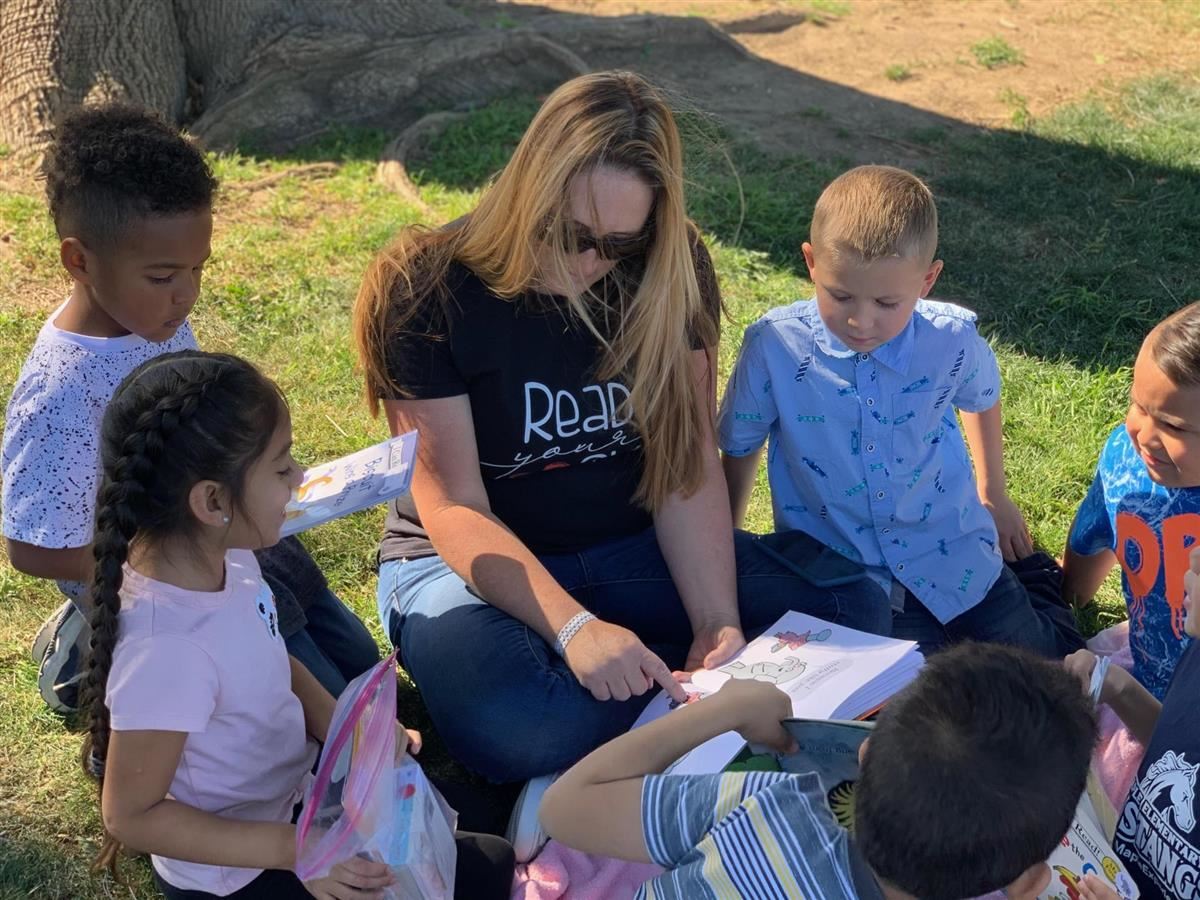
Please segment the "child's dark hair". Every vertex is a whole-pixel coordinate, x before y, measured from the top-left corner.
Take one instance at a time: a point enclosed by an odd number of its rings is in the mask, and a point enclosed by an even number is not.
[[[1155,363],[1173,384],[1182,387],[1200,386],[1200,301],[1179,310],[1158,324],[1151,334],[1151,352]]]
[[[132,542],[158,542],[187,535],[197,524],[189,508],[189,491],[199,481],[213,480],[226,488],[237,506],[248,470],[265,451],[287,407],[278,387],[249,363],[234,356],[191,351],[163,354],[141,365],[122,382],[106,410],[101,431],[102,482],[99,490],[93,544],[95,571],[91,594],[95,609],[91,620],[92,633],[81,707],[88,719],[82,751],[83,769],[103,787],[103,773],[110,733],[106,688],[117,638],[124,565]],[[109,834],[93,865],[96,870],[107,867],[114,874],[119,843]]]
[[[922,900],[960,900],[1005,888],[1032,866],[1045,861],[1068,830],[1086,783],[1088,766],[1097,735],[1094,711],[1077,678],[1061,666],[1017,649],[997,645],[965,644],[932,656],[914,682],[887,705],[869,742],[855,796],[855,838],[866,862],[881,879]]]
[[[60,238],[75,237],[91,249],[110,248],[117,243],[131,223],[140,218],[182,214],[211,208],[217,183],[202,153],[173,127],[149,111],[127,104],[115,103],[80,109],[68,115],[58,127],[53,145],[42,163],[49,209]]]

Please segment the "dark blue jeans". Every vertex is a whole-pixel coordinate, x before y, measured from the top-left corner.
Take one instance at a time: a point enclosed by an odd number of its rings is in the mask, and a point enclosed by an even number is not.
[[[895,613],[892,626],[892,637],[918,642],[922,652],[928,654],[960,640],[1009,644],[1026,648],[1049,658],[1060,659],[1085,645],[1072,612],[1061,599],[1062,571],[1052,559],[1042,552],[1015,563],[1003,565],[998,579],[978,604],[947,623],[940,623],[911,592],[905,592],[904,609]]]
[[[628,729],[655,691],[624,701],[596,701],[542,637],[521,622],[479,598],[438,556],[408,561],[390,561],[381,566],[378,599],[381,619],[419,690],[437,730],[455,759],[494,782],[518,781],[566,768],[596,747]],[[540,558],[551,574],[579,603],[602,619],[630,629],[671,668],[683,666],[693,637],[690,623],[652,530],[575,553]],[[739,531],[735,535],[739,615],[747,638],[755,636],[791,609],[857,628],[879,620],[879,610],[888,608],[884,592],[866,578],[837,588],[816,588],[754,547],[755,536]]]
[[[353,612],[347,608],[334,593],[326,588],[304,612],[308,622],[304,628],[285,638],[285,644],[290,655],[302,663],[336,699],[349,682],[379,661],[380,655],[378,646],[369,631]]]

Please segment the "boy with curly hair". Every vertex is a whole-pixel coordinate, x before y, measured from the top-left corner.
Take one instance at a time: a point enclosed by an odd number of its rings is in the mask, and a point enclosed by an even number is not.
[[[73,284],[68,298],[47,318],[24,364],[7,407],[0,458],[2,469],[2,526],[11,565],[30,576],[55,580],[68,599],[40,629],[33,646],[41,696],[56,712],[71,712],[77,704],[77,683],[87,642],[90,604],[83,586],[92,579],[92,527],[99,473],[98,429],[105,409],[118,384],[144,360],[171,351],[198,348],[187,318],[198,299],[203,268],[209,256],[216,181],[202,153],[172,127],[137,107],[112,104],[78,111],[64,120],[43,165],[49,209],[60,240],[60,259]],[[331,594],[318,568],[299,542],[291,538],[259,556],[263,571],[275,593],[282,629],[290,650],[335,696],[351,677],[377,661],[378,649],[366,628]]]

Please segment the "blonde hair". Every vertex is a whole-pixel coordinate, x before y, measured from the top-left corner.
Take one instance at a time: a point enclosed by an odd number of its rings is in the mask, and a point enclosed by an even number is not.
[[[498,296],[517,303],[546,275],[568,273],[570,257],[576,250],[568,190],[573,178],[604,166],[636,174],[651,187],[655,199],[647,226],[654,232],[639,279],[623,278],[619,265],[609,277],[618,296],[597,297],[591,292],[566,298],[567,313],[586,327],[605,348],[595,377],[624,379],[630,393],[624,411],[642,436],[644,469],[634,501],[654,511],[674,492],[691,493],[700,486],[704,463],[701,447],[711,422],[696,404],[690,360],[693,342],[710,349],[718,342],[719,318],[704,307],[692,252],[699,238],[685,213],[681,139],[663,94],[637,74],[616,71],[590,74],[572,79],[555,90],[539,109],[507,165],[492,182],[471,214],[439,231],[408,227],[372,261],[360,288],[354,310],[354,337],[365,376],[367,399],[372,415],[378,415],[380,397],[408,395],[388,372],[386,357],[389,339],[406,330],[425,302],[452,303],[445,279],[455,261],[470,269]],[[603,327],[612,315],[616,328]]]
[[[932,261],[936,250],[938,233],[937,210],[931,190],[920,179],[905,170],[888,166],[868,165],[852,169],[838,177],[825,188],[815,205],[809,238],[816,251],[828,252],[835,256],[852,255],[859,262],[868,263],[891,257],[919,259],[927,263]]]

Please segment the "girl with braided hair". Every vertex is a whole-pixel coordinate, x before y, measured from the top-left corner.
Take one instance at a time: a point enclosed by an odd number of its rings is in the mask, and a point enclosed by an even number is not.
[[[334,709],[334,699],[284,647],[271,592],[264,582],[252,551],[278,542],[286,504],[302,477],[291,455],[291,427],[287,404],[277,387],[248,363],[233,356],[186,351],[154,357],[125,379],[107,409],[101,433],[102,479],[95,522],[92,640],[83,693],[88,726],[83,748],[84,768],[98,782],[106,836],[95,867],[114,869],[121,844],[150,852],[156,879],[167,897],[365,898],[379,896],[393,878],[385,864],[354,858],[342,862],[325,878],[302,884],[292,872],[295,852],[294,814]],[[398,726],[398,749],[419,747],[420,735]]]

